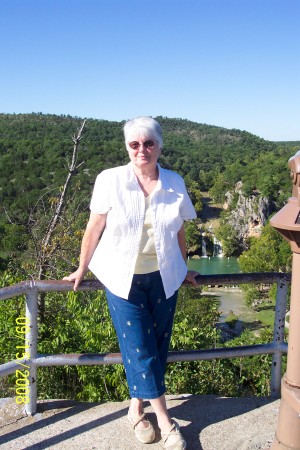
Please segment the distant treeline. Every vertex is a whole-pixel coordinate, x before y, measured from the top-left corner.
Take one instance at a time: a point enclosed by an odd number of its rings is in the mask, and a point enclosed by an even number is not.
[[[287,162],[299,147],[298,143],[278,143],[266,141],[245,131],[227,129],[193,122],[187,120],[156,117],[163,129],[164,137],[164,148],[160,160],[162,166],[179,172],[185,179],[188,186],[192,186],[193,190],[210,191],[215,201],[222,202],[226,191],[233,189],[236,182],[242,180],[244,192],[248,195],[256,188],[263,195],[274,199],[280,207],[290,194],[291,186]],[[72,154],[72,137],[84,119],[76,117],[38,114],[0,114],[0,255],[3,261],[15,251],[25,249],[28,224],[38,201],[43,210],[52,207],[68,172],[67,166]],[[96,176],[101,170],[126,163],[128,159],[123,140],[122,122],[88,119],[79,152],[78,163],[84,162],[79,168],[72,181],[72,190],[76,191],[76,202],[81,205],[81,211],[87,210],[91,192]]]

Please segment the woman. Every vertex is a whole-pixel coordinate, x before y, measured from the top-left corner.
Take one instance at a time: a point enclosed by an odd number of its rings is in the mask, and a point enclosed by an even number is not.
[[[79,268],[64,280],[74,281],[75,291],[89,268],[105,286],[108,304],[118,338],[131,398],[128,418],[134,429],[136,437],[140,442],[149,443],[155,439],[155,431],[153,426],[146,418],[143,412],[143,399],[149,400],[156,415],[163,441],[164,448],[171,450],[182,450],[186,448],[186,442],[181,434],[177,423],[171,420],[166,407],[164,376],[178,290],[184,280],[196,285],[195,277],[198,272],[187,272],[185,238],[183,221],[195,218],[196,214],[186,190],[183,179],[176,173],[163,169],[157,163],[163,144],[161,126],[151,117],[140,117],[127,122],[124,127],[125,143],[131,161],[127,165],[105,170],[97,177],[90,206],[91,214],[82,242]]]

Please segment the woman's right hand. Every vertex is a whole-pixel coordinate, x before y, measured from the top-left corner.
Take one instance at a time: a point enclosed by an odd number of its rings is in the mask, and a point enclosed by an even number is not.
[[[70,275],[63,278],[63,280],[74,282],[74,286],[72,290],[77,291],[79,285],[83,279],[87,271],[80,268],[79,268],[74,272],[70,274]]]

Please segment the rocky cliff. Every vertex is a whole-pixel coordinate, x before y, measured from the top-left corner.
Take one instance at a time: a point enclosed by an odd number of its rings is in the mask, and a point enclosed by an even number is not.
[[[238,238],[244,245],[248,237],[256,237],[260,236],[261,231],[268,218],[276,209],[276,204],[267,198],[261,196],[259,191],[253,191],[252,196],[244,196],[242,182],[238,182],[233,192],[228,192],[225,194],[226,198],[223,208],[229,212],[227,223],[231,225],[236,230]]]

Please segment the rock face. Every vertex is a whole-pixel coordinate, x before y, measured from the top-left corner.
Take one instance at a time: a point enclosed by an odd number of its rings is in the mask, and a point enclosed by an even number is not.
[[[244,247],[248,237],[259,237],[262,229],[268,218],[276,209],[276,204],[265,197],[262,197],[258,191],[253,191],[253,195],[246,197],[244,194],[242,188],[242,182],[237,182],[234,192],[228,192],[225,194],[226,198],[223,208],[230,211],[227,222],[236,230],[238,238]]]

